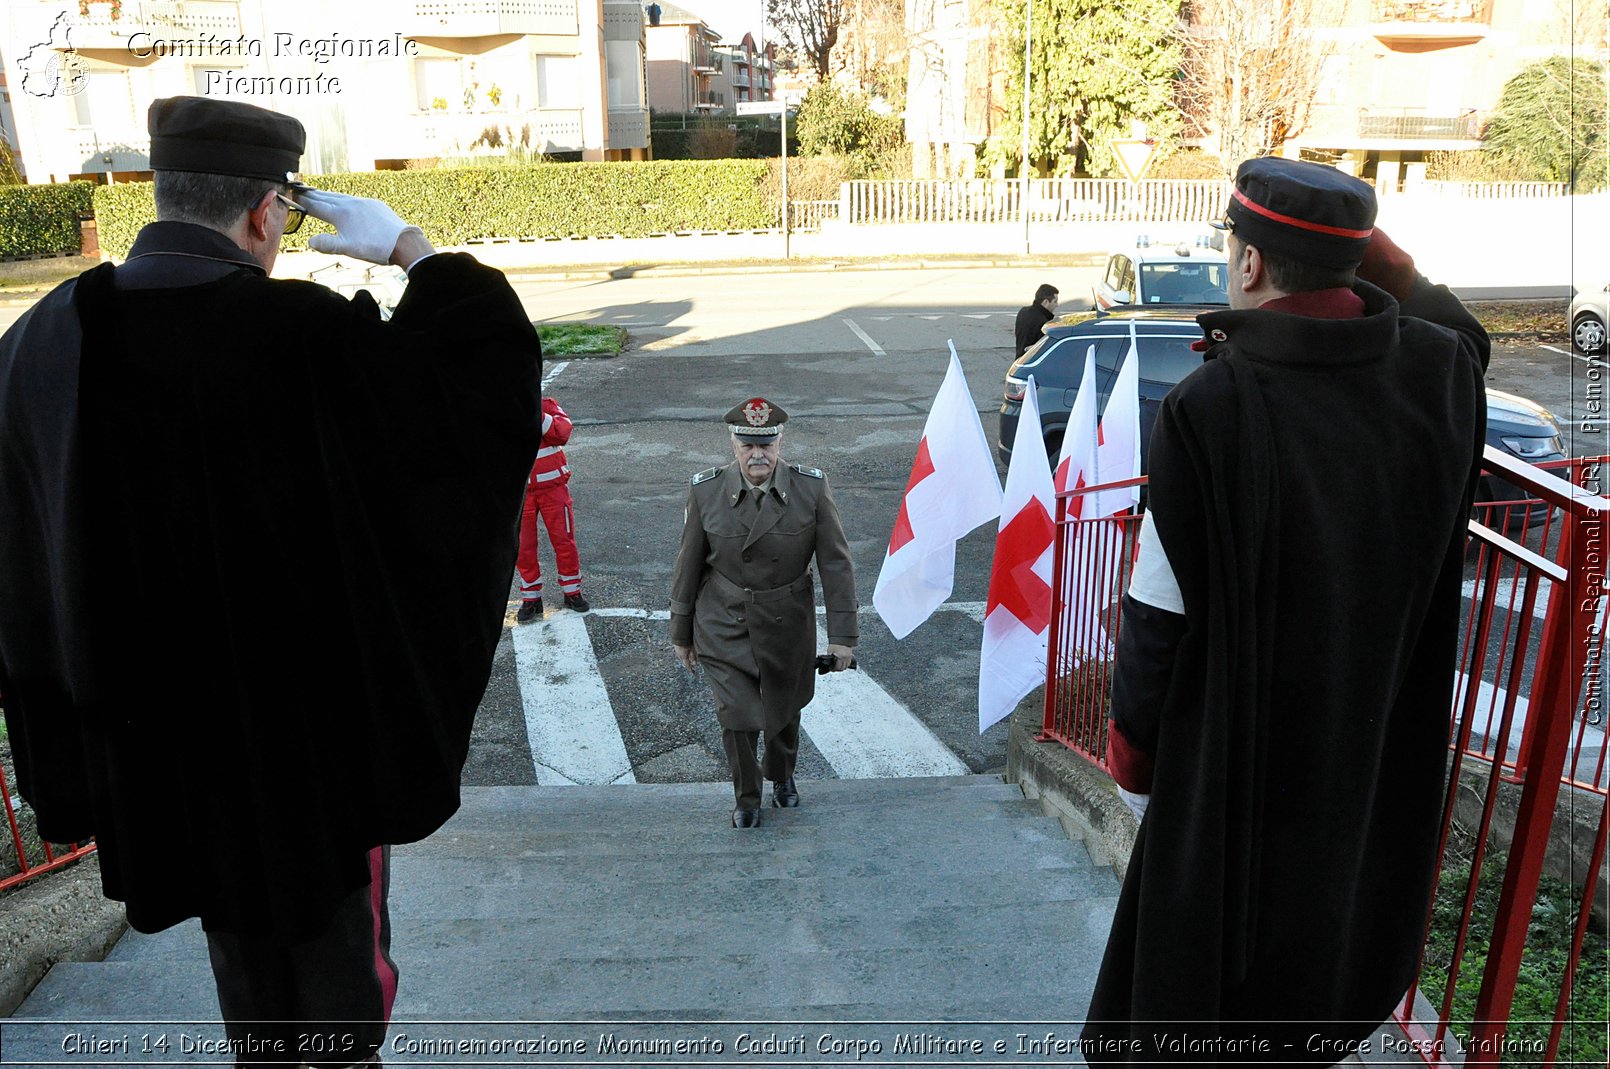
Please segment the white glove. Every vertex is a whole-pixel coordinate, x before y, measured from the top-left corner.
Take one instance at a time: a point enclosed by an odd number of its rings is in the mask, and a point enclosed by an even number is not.
[[[351,256],[378,264],[389,263],[400,236],[409,229],[422,233],[419,227],[409,225],[383,201],[314,189],[298,190],[296,200],[312,216],[329,223],[336,228],[337,234],[317,234],[310,239],[310,248],[317,252]]]
[[[1119,786],[1118,792],[1122,801],[1132,812],[1138,821],[1143,820],[1150,800],[1150,794],[1134,794]]]

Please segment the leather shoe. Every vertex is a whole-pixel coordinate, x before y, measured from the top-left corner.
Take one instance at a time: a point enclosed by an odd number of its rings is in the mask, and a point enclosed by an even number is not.
[[[732,827],[737,828],[748,828],[760,826],[760,811],[756,809],[735,809],[732,814]]]
[[[578,592],[578,593],[566,595],[564,599],[564,603],[567,608],[579,613],[587,613],[590,609],[590,605],[586,598]]]
[[[517,623],[527,623],[534,619],[544,618],[544,606],[542,600],[523,600],[516,614]]]
[[[782,808],[791,808],[798,807],[800,803],[799,796],[793,776],[785,780],[773,782],[772,806]]]

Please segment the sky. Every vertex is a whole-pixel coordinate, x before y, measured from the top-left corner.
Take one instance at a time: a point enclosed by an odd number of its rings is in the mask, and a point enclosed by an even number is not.
[[[673,0],[678,6],[699,16],[721,35],[725,42],[734,43],[740,42],[745,32],[756,34],[757,43],[763,43],[761,36],[764,0]]]

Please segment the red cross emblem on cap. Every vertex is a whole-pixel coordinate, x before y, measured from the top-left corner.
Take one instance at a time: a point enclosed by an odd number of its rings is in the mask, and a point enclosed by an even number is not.
[[[744,415],[749,424],[754,427],[761,427],[767,425],[771,412],[771,406],[767,401],[761,398],[755,398],[746,403],[743,408]]]

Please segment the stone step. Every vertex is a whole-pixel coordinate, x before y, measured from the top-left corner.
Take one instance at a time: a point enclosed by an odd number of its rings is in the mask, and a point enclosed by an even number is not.
[[[730,782],[645,784],[641,783],[620,785],[465,787],[462,792],[463,808],[470,811],[510,808],[523,812],[535,807],[554,813],[576,811],[591,812],[616,808],[639,812],[649,809],[697,809],[709,799],[718,807],[724,802],[730,807],[732,795]],[[957,796],[1023,801],[1022,789],[994,775],[899,779],[798,779],[801,796],[818,805],[860,806],[897,799],[929,799]],[[764,789],[769,802],[770,785]]]
[[[1050,869],[1035,873],[974,871],[958,872],[945,880],[913,881],[899,873],[861,877],[823,876],[748,878],[741,870],[705,872],[702,879],[664,878],[654,871],[631,878],[611,873],[561,877],[545,873],[542,866],[505,861],[462,862],[446,875],[437,861],[393,857],[392,913],[437,919],[559,919],[603,910],[626,913],[646,902],[659,915],[690,911],[707,911],[743,917],[761,905],[811,913],[901,901],[923,908],[959,907],[982,902],[1016,902],[1026,907],[1117,893],[1110,869],[1089,867]]]
[[[431,858],[444,861],[506,859],[577,869],[612,867],[616,869],[651,863],[657,867],[708,871],[709,866],[743,865],[748,874],[783,874],[803,866],[822,865],[851,875],[866,865],[909,865],[915,871],[949,873],[956,866],[1020,866],[1029,869],[1091,864],[1084,844],[1069,840],[1055,820],[1038,817],[1020,822],[992,822],[986,837],[973,837],[951,823],[915,827],[875,824],[853,830],[769,820],[758,829],[735,830],[729,827],[703,827],[645,837],[646,829],[520,833],[518,828],[461,830],[455,824],[423,841],[394,849],[394,857]]]
[[[393,915],[393,956],[407,969],[412,962],[507,957],[535,960],[677,952],[693,946],[710,955],[754,953],[761,943],[781,954],[848,948],[875,949],[949,945],[963,940],[990,945],[1032,945],[1045,935],[1105,935],[1111,912],[1111,900],[1100,898],[1043,902],[1030,909],[1015,901],[928,909],[898,902],[805,915],[762,903],[735,926],[730,917],[707,913],[596,912],[565,917],[563,924],[518,925],[501,918],[443,920]],[[129,934],[106,960],[136,962],[206,960],[206,944],[198,923],[194,922],[154,935]]]
[[[1087,994],[1101,955],[1103,941],[1041,933],[1030,966],[1020,945],[949,945],[796,951],[783,955],[760,947],[767,934],[751,930],[756,946],[750,953],[711,955],[702,953],[553,959],[442,953],[425,960],[400,958],[402,977],[394,1016],[438,1020],[540,1021],[571,1017],[627,1021],[649,1010],[699,1020],[721,1016],[767,1020],[812,1020],[828,1008],[858,1005],[876,1009],[878,1020],[909,1016],[924,1020],[936,1012],[957,1012],[976,1002],[1020,1003],[1029,1020],[1065,1012],[1070,991]],[[54,967],[27,1001],[18,1016],[84,1021],[207,1020],[218,1015],[210,971],[204,959],[160,962],[63,963]],[[9,1060],[14,1052],[8,1025],[6,1052]]]

